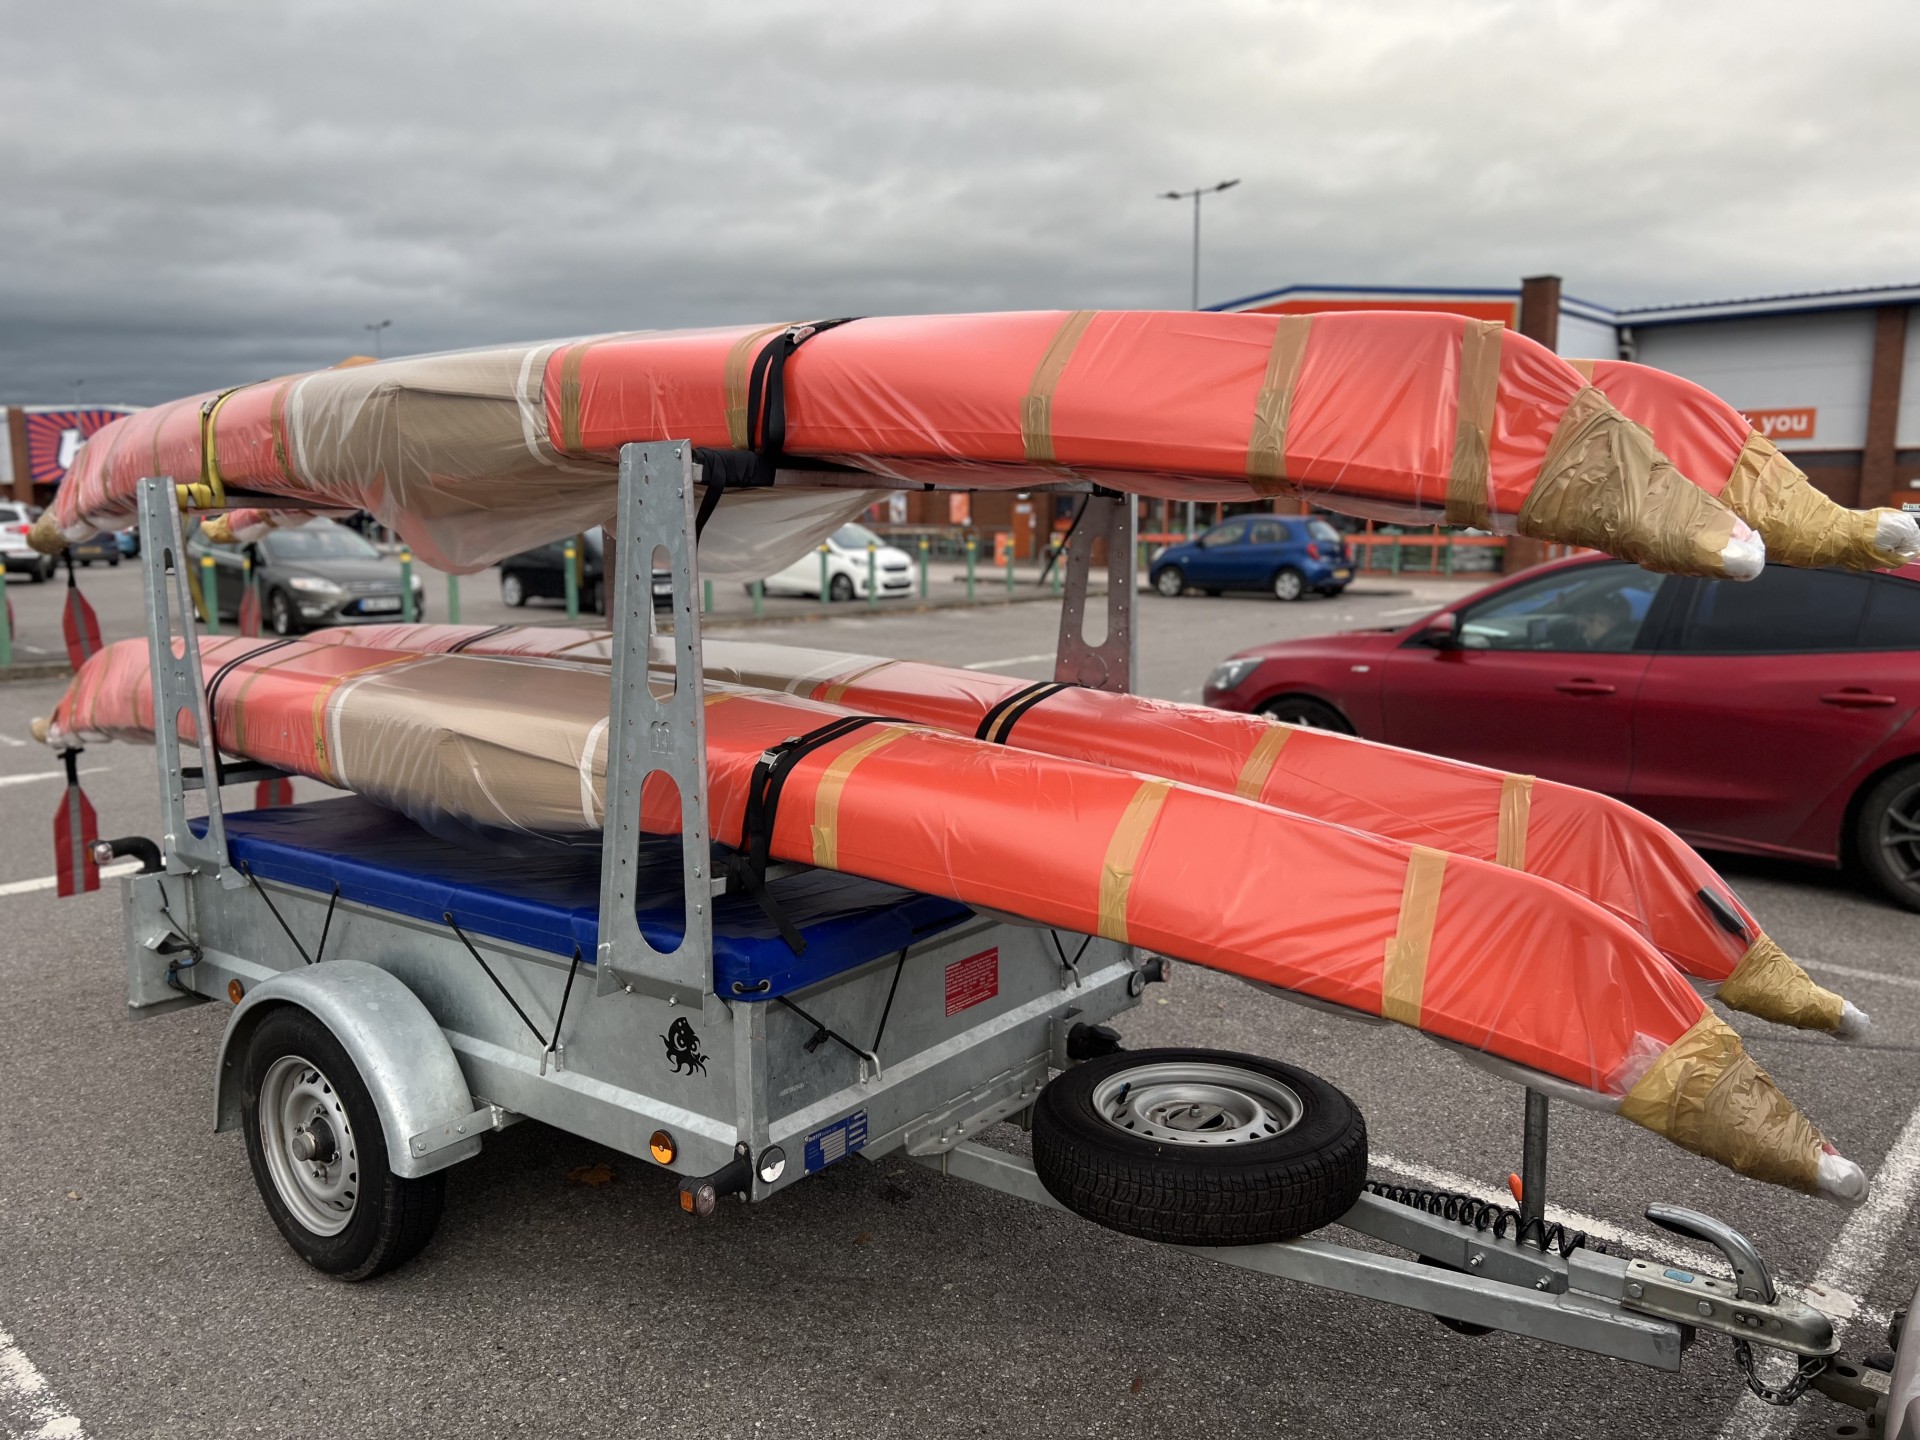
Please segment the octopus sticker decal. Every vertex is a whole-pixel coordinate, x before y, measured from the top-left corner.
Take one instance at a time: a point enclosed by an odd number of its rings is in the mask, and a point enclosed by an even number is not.
[[[667,1060],[675,1074],[706,1074],[706,1058],[701,1050],[697,1036],[688,1020],[683,1017],[675,1020],[666,1035],[660,1037],[665,1045]]]

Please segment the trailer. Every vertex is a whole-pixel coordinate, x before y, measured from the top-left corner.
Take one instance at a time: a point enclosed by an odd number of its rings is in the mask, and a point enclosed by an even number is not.
[[[534,1119],[659,1167],[687,1214],[705,1218],[727,1199],[758,1204],[834,1163],[901,1155],[933,1169],[1235,1267],[1429,1314],[1467,1334],[1498,1330],[1671,1372],[1701,1334],[1724,1336],[1755,1394],[1788,1405],[1810,1387],[1901,1426],[1905,1412],[1842,1356],[1829,1318],[1775,1282],[1755,1245],[1713,1216],[1655,1204],[1648,1219],[1717,1248],[1728,1273],[1714,1276],[1612,1253],[1545,1219],[1549,1094],[1525,1072],[1524,1180],[1519,1207],[1364,1178],[1365,1120],[1326,1082],[1277,1060],[1207,1051],[1127,1051],[1109,1024],[1169,974],[1165,960],[1100,936],[1073,935],[827,871],[786,864],[748,875],[712,833],[707,802],[695,455],[686,441],[622,447],[608,607],[614,636],[604,838],[599,846],[535,856],[453,843],[351,796],[264,810],[227,811],[220,788],[277,774],[221,755],[193,622],[182,512],[213,497],[159,478],[139,485],[162,836],[99,842],[98,856],[140,855],[142,872],[121,879],[129,1006],[137,1018],[214,1002],[230,1006],[214,1067],[214,1127],[241,1130],[262,1200],[294,1251],[319,1270],[353,1281],[401,1265],[431,1239],[449,1169],[480,1154],[488,1133]],[[1135,669],[1135,510],[1129,497],[1063,480],[1083,501],[1068,544],[1055,679],[1126,691]],[[645,836],[638,825],[642,784],[659,773],[678,791],[680,835]],[[1294,1157],[1293,1180],[1238,1205],[1230,1192],[1248,1157]],[[1033,1158],[992,1145],[984,1133],[1008,1120],[1034,1131]],[[1314,1174],[1354,1168],[1356,1186],[1328,1213]],[[649,678],[649,642],[670,622],[673,674]],[[1901,1345],[1895,1390],[1920,1391],[1920,1346]],[[226,491],[223,507],[298,507],[286,498]],[[1777,1384],[1762,1379],[1754,1350],[1776,1351]],[[837,484],[833,474],[781,474],[776,483]],[[1103,602],[1091,582],[1099,543],[1108,571]],[[1104,603],[1102,639],[1088,639],[1088,613]]]

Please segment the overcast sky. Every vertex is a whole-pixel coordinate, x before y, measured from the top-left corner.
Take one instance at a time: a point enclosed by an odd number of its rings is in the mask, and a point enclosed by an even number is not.
[[[1494,284],[1557,271],[1572,294],[1616,305],[1920,280],[1920,3],[1791,4],[1309,0],[1235,3],[651,3],[647,0],[89,3],[6,0],[0,14],[0,401],[153,400],[329,363],[371,345],[364,324],[388,318],[387,354],[605,330],[846,314],[1035,307],[1185,307],[1192,212],[1155,192],[1238,176],[1242,186],[1207,203],[1202,301],[1299,283]]]

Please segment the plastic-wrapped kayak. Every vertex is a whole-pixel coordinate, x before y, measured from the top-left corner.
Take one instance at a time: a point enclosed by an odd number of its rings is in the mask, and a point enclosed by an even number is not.
[[[1859,512],[1842,507],[1821,492],[1771,441],[1752,429],[1741,413],[1703,387],[1665,371],[1625,361],[1576,360],[1569,363],[1592,380],[1627,417],[1650,430],[1658,446],[1684,474],[1724,502],[1764,538],[1770,560],[1803,567],[1838,565],[1859,569],[1890,568],[1920,557],[1920,520],[1889,507]]]
[[[769,749],[797,751],[763,835],[771,858],[835,869],[1080,933],[1094,933],[1393,1020],[1509,1063],[1752,1177],[1851,1201],[1865,1193],[1862,1172],[1832,1151],[1680,976],[1628,925],[1563,888],[1511,869],[1318,822],[1194,787],[881,719],[798,696],[708,683],[706,733],[713,834],[744,843],[754,771]],[[591,835],[603,826],[609,688],[606,667],[219,637],[201,646],[219,748],[357,791],[438,830],[451,823],[533,836]],[[42,734],[54,746],[152,734],[147,642],[110,645],[82,667]],[[680,803],[663,776],[649,779],[640,823],[659,833],[677,829]]]
[[[32,538],[48,550],[131,518],[138,479],[157,474],[197,487],[212,507],[229,487],[369,510],[436,566],[466,571],[611,518],[616,452],[624,442],[686,438],[747,484],[772,480],[784,461],[842,466],[885,483],[1017,489],[1079,477],[1148,496],[1232,500],[1297,493],[1355,512],[1474,525],[1589,546],[1665,571],[1750,577],[1762,564],[1762,543],[1734,513],[1688,480],[1578,372],[1544,348],[1496,324],[1437,314],[1362,312],[1305,316],[1171,312],[1054,312],[866,318],[846,323],[631,334],[384,361],[294,376],[176,401],[121,419],[89,439]]]
[[[773,689],[1075,760],[1150,773],[1387,837],[1522,869],[1582,894],[1634,927],[1683,972],[1730,1006],[1777,1022],[1855,1037],[1867,1027],[1863,1012],[1817,984],[1768,937],[1712,868],[1667,828],[1624,803],[1586,790],[1253,716],[917,662],[708,637],[702,644],[707,678]],[[606,661],[612,656],[608,634],[572,628],[391,625],[337,628],[315,635],[327,642],[401,650]]]

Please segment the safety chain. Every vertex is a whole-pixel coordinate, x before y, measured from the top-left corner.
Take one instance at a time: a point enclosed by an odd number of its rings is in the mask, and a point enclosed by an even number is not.
[[[1735,1357],[1753,1394],[1767,1405],[1791,1406],[1827,1367],[1828,1359],[1823,1356],[1803,1356],[1799,1358],[1796,1375],[1783,1386],[1773,1387],[1762,1381],[1757,1373],[1750,1344],[1745,1338],[1734,1338],[1732,1342]]]

